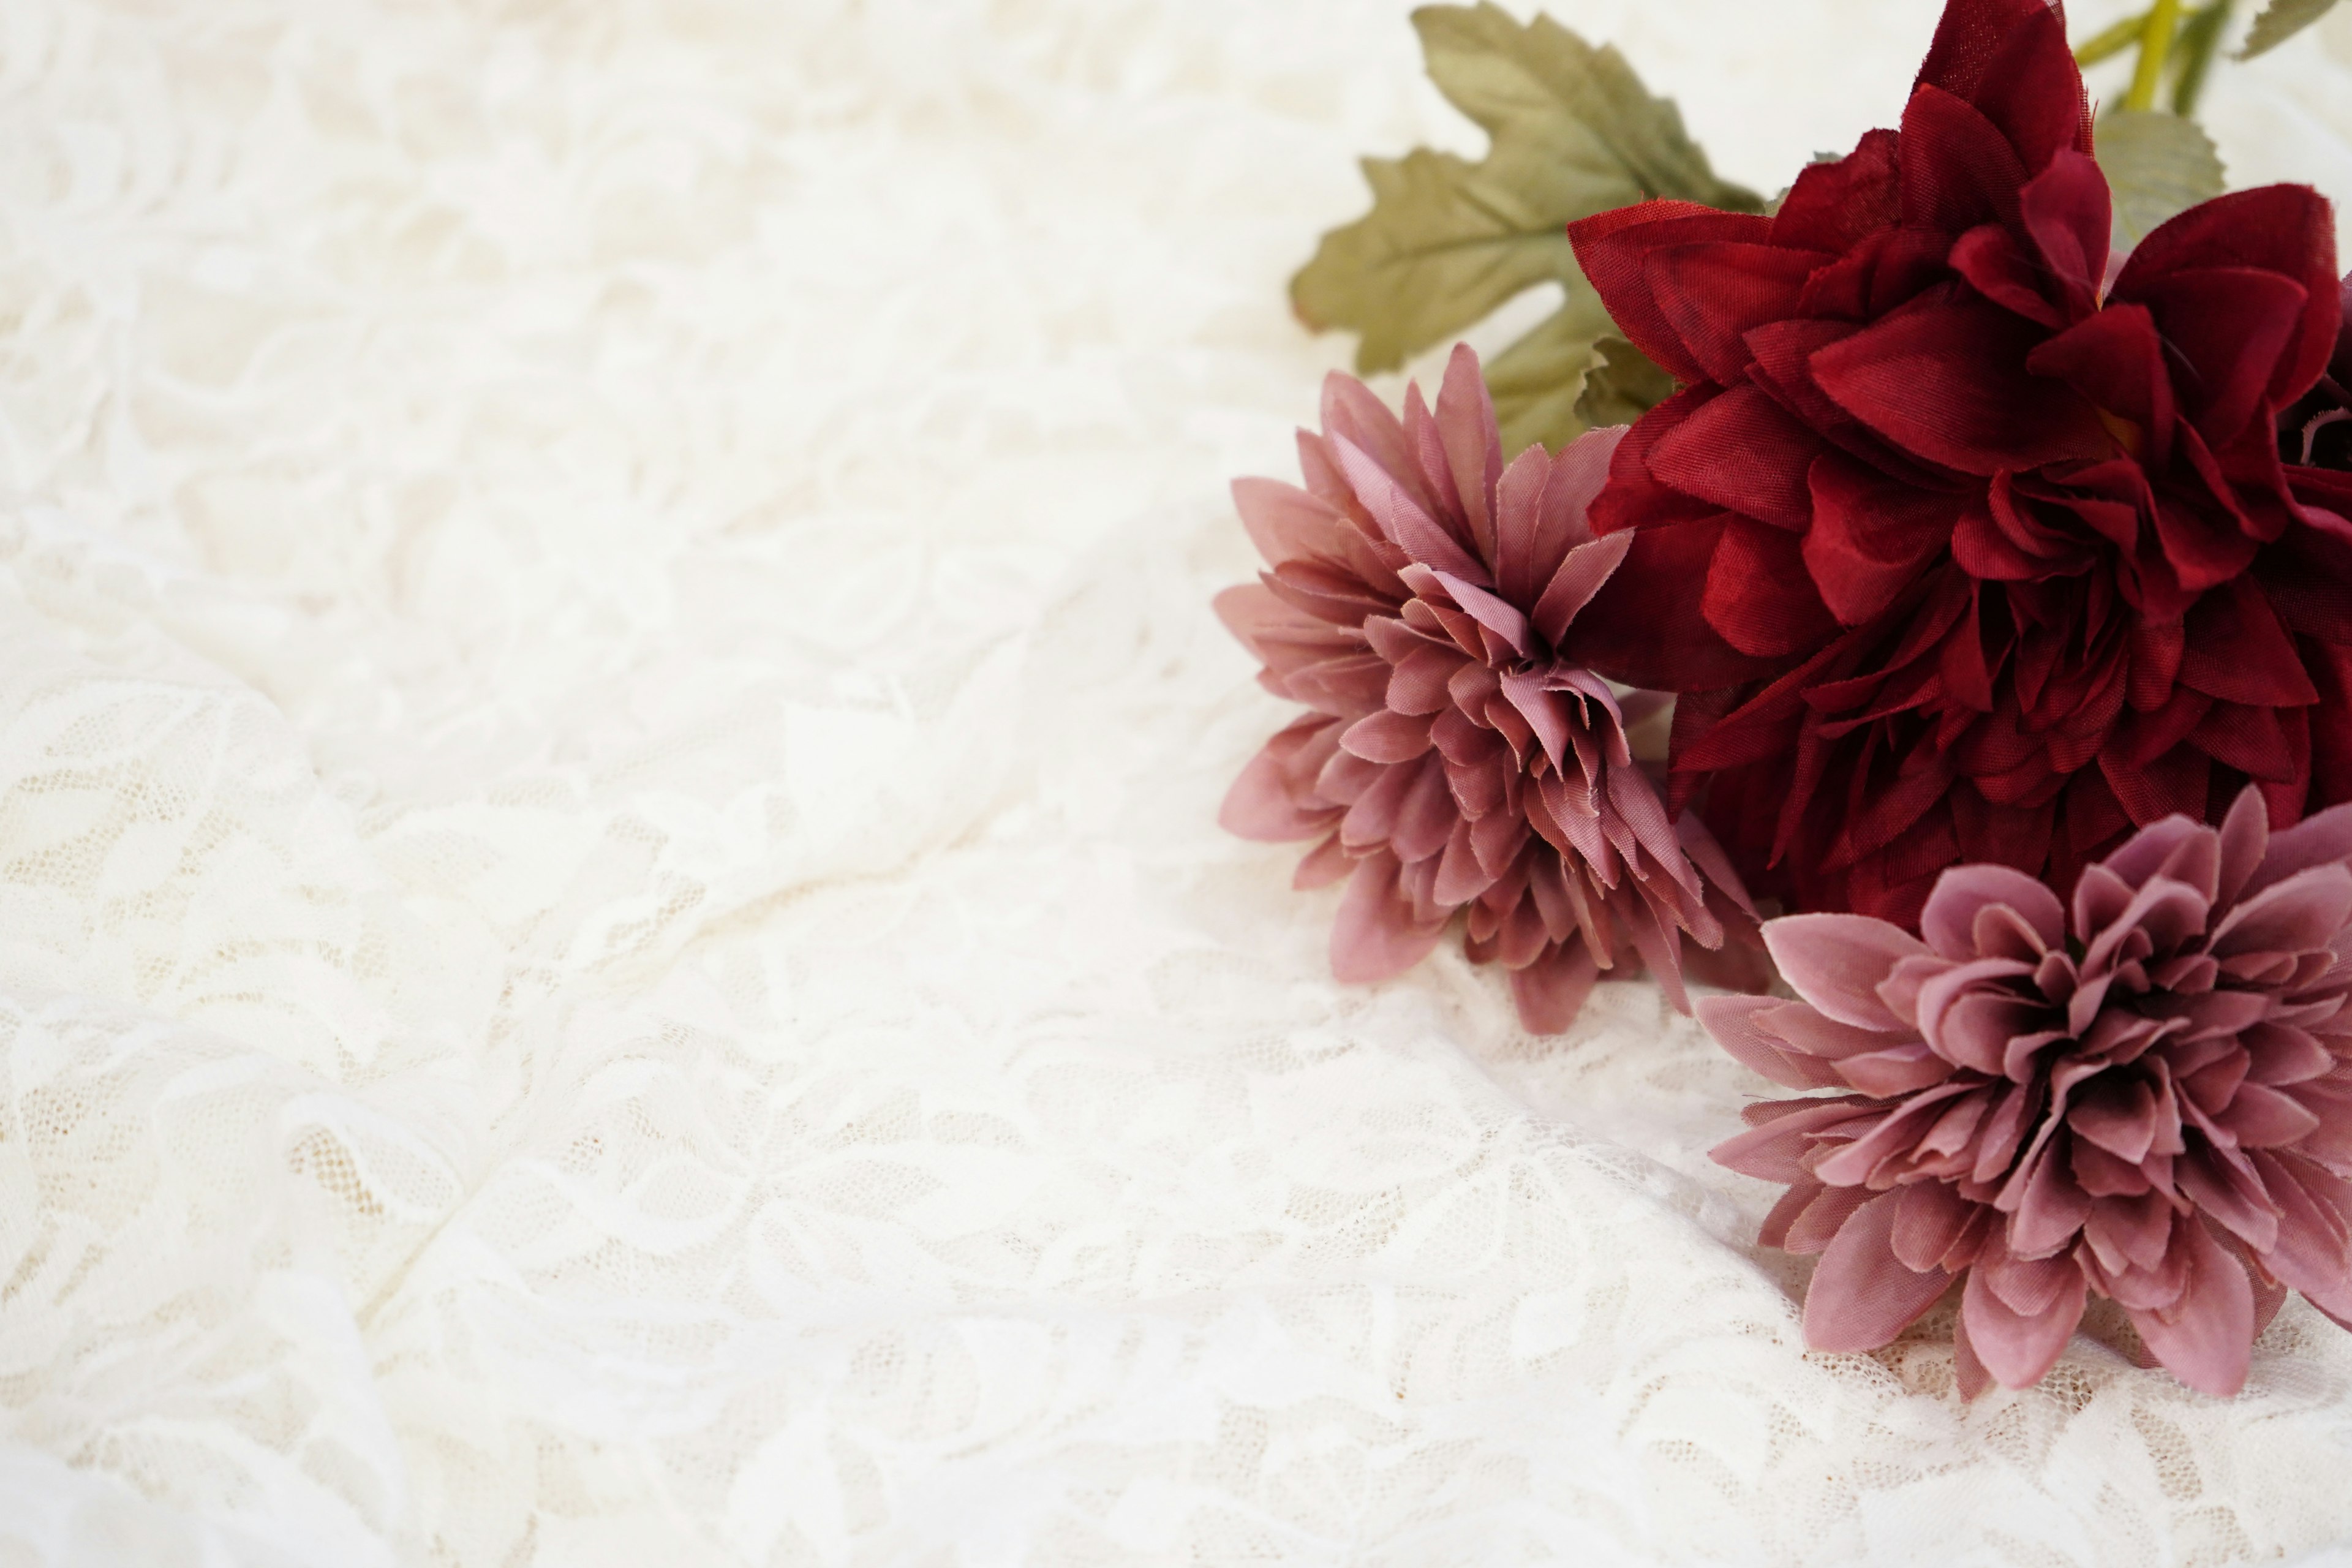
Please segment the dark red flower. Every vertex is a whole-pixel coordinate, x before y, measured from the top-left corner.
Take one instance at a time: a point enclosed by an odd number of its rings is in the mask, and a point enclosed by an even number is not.
[[[1655,201],[1570,226],[1581,265],[1625,332],[1685,385],[1632,429],[1593,512],[1599,531],[1636,531],[1627,562],[1579,625],[1574,656],[1617,679],[1681,692],[1672,755],[1676,801],[1695,799],[1752,885],[1807,906],[1912,918],[1939,870],[1963,860],[2006,864],[2065,887],[2132,828],[2179,812],[2210,822],[2251,779],[2280,825],[2352,793],[2352,527],[2325,531],[2290,485],[2276,422],[2321,380],[2341,328],[2330,208],[2311,190],[2284,185],[2230,195],[2181,214],[2110,268],[2110,201],[2060,12],[2038,0],[1951,0],[1898,131],[1871,132],[1848,158],[1807,168],[1769,218]]]

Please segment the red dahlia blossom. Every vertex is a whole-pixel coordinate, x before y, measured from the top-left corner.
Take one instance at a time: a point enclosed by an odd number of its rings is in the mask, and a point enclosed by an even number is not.
[[[1694,818],[1673,823],[1653,782],[1630,754],[1621,701],[1606,682],[1556,654],[1570,626],[1625,553],[1627,541],[1595,541],[1584,516],[1622,431],[1594,432],[1554,458],[1537,446],[1504,467],[1496,417],[1474,353],[1455,349],[1433,415],[1414,386],[1401,424],[1361,383],[1336,374],[1326,381],[1322,435],[1298,434],[1306,490],[1263,479],[1236,481],[1234,500],[1270,570],[1218,597],[1219,615],[1264,666],[1262,685],[1311,710],[1276,736],[1234,784],[1220,820],[1246,838],[1318,841],[1297,874],[1302,888],[1349,878],[1330,946],[1334,972],[1344,981],[1379,981],[1418,963],[1465,908],[1469,955],[1507,966],[1521,1019],[1538,1033],[1567,1028],[1601,969],[1648,964],[1684,1011],[1682,934],[1716,950],[1736,931],[1748,945],[1707,976],[1727,983],[1762,980],[1752,909],[1721,852]]]
[[[1630,556],[1580,625],[1573,653],[1616,679],[1682,692],[1671,759],[1676,799],[1695,797],[1750,881],[1807,906],[1911,918],[1940,869],[1966,858],[2046,875],[2061,889],[2132,827],[2178,812],[2208,821],[2252,779],[2278,824],[2352,795],[2352,556],[2305,520],[2281,461],[2275,421],[2320,381],[2341,325],[2329,207],[2311,190],[2282,185],[2218,197],[2157,229],[2109,279],[2110,200],[2060,11],[2037,0],[1951,0],[1898,132],[1871,132],[1845,160],[1808,167],[1769,218],[1655,201],[1571,225],[1575,252],[1620,326],[1685,386],[1633,427],[1593,514],[1600,532],[1634,531]]]
[[[2122,1305],[2152,1354],[2194,1388],[2228,1395],[2243,1384],[2252,1342],[2292,1286],[2339,1323],[2352,1318],[2352,805],[2329,811],[2272,837],[2258,789],[2245,790],[2218,831],[2175,816],[2144,830],[2078,879],[2069,912],[2045,884],[2004,867],[1970,865],[1946,871],[1925,904],[1920,939],[1863,915],[1801,915],[1768,923],[1764,938],[1802,1001],[1708,997],[1699,1016],[1721,1045],[1780,1084],[1860,1092],[1751,1105],[1751,1131],[1714,1151],[1725,1165],[1790,1186],[1764,1226],[1764,1243],[1822,1255],[1804,1306],[1807,1342],[1822,1350],[1867,1351],[1890,1341],[1965,1274],[1956,1344],[1962,1392],[2036,1383],[2054,1363],[2094,1291]]]

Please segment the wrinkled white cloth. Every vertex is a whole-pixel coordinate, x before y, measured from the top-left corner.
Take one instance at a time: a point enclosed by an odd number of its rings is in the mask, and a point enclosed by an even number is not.
[[[2352,1340],[2296,1302],[2264,1336],[2243,1398],[2206,1400],[2082,1337],[2042,1389],[1958,1405],[1941,1322],[1873,1357],[1801,1352],[1790,1263],[1750,1244],[1769,1192],[1705,1160],[1761,1087],[1639,984],[1610,984],[1563,1042],[1518,1033],[1500,982],[1449,953],[1375,991],[1336,986],[1323,963],[1333,896],[1288,890],[1289,853],[1226,839],[1212,821],[1225,782],[1282,715],[1205,607],[1253,564],[1223,489],[1234,473],[1290,473],[1289,435],[1349,345],[1297,328],[1283,287],[1320,231],[1361,208],[1356,154],[1477,141],[1423,81],[1403,5],[1325,0],[8,0],[0,6],[0,1563],[344,1565],[1912,1563],[2124,1568],[2290,1557],[2352,1541]],[[1896,113],[1937,9],[1930,0],[1555,0],[1563,20],[1621,44],[1733,175],[1763,189]],[[2352,198],[2352,21],[2221,74],[2210,115],[2238,184],[2296,177]]]

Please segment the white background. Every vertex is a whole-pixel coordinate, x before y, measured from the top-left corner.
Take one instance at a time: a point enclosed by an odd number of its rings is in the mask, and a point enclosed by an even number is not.
[[[2297,1302],[2264,1337],[2242,1400],[2203,1400],[2083,1337],[2042,1389],[1958,1405],[1938,1321],[1876,1357],[1802,1355],[1785,1261],[1748,1245],[1769,1191],[1704,1159],[1763,1089],[1639,984],[1608,984],[1565,1042],[1518,1034],[1500,983],[1451,953],[1377,991],[1337,987],[1323,968],[1332,897],[1288,891],[1289,856],[1214,830],[1223,784],[1282,715],[1205,607],[1253,565],[1223,490],[1234,473],[1289,474],[1288,435],[1349,345],[1297,329],[1282,288],[1321,229],[1360,210],[1357,153],[1476,141],[1423,82],[1403,6],[1326,0],[0,0],[0,1563],[557,1564],[1038,1563],[2217,1563],[2352,1541],[2352,1340]],[[1622,46],[1733,175],[1764,191],[1897,112],[1936,10],[1927,0],[1559,0],[1561,19]],[[2263,63],[2224,69],[2210,116],[2239,184],[2297,177],[2352,198],[2352,12]]]

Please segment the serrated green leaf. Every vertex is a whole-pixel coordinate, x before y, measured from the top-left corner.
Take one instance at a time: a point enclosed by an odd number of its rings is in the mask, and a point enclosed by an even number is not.
[[[2102,117],[2096,130],[2096,158],[2113,191],[2116,241],[2120,246],[2134,246],[2165,221],[2191,206],[2224,192],[2224,168],[2210,139],[2192,121],[2173,114],[2156,111],[2119,110]]]
[[[1673,394],[1676,384],[1672,375],[1623,338],[1610,336],[1602,338],[1594,345],[1600,363],[1588,372],[1577,413],[1587,427],[1632,423]]]
[[[2241,52],[2241,58],[2251,58],[2269,51],[2321,18],[2335,5],[2336,0],[2273,0],[2256,18]]]
[[[1559,309],[1485,365],[1486,379],[1496,407],[1507,459],[1538,443],[1555,450],[1592,427],[1630,423],[1674,392],[1674,378],[1615,332],[1614,325],[1590,289],[1580,289]]]
[[[1575,219],[1662,195],[1748,213],[1762,207],[1755,194],[1717,178],[1670,102],[1652,97],[1614,48],[1596,48],[1545,16],[1525,25],[1484,0],[1475,6],[1429,6],[1414,13],[1431,75],[1445,96],[1489,134],[1491,150],[1481,163],[1419,149],[1401,160],[1366,160],[1375,204],[1368,216],[1326,235],[1314,258],[1292,281],[1292,299],[1301,319],[1316,329],[1345,328],[1361,333],[1356,363],[1362,373],[1393,369],[1410,355],[1462,332],[1528,287],[1554,279],[1582,289],[1564,226]],[[1531,347],[1522,363],[1562,363],[1557,343]]]
[[[1524,336],[1485,363],[1485,375],[1496,412],[1507,459],[1538,442],[1555,449],[1591,426],[1580,407],[1590,374],[1604,365],[1597,345],[1615,329],[1589,286],[1573,289],[1567,302]]]

